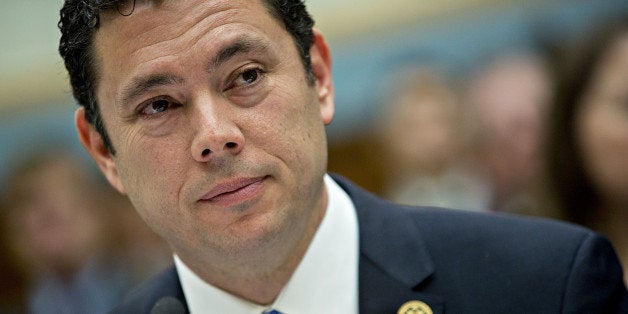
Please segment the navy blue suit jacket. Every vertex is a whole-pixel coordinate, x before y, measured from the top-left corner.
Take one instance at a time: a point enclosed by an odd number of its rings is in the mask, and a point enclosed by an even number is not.
[[[492,214],[481,214],[452,210],[394,205],[372,195],[342,178],[333,177],[351,197],[357,210],[360,232],[359,291],[360,313],[396,313],[402,304],[412,300],[423,301],[435,313],[628,313],[628,296],[621,268],[612,247],[606,239],[586,229],[557,222]],[[128,297],[126,302],[113,311],[117,313],[143,313],[168,312],[168,306],[162,311],[154,305],[168,296],[180,300],[181,312],[188,310],[176,271],[173,267],[146,283]]]

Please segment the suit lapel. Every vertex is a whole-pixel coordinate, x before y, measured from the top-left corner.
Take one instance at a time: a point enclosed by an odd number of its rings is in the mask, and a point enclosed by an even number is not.
[[[429,284],[430,277],[434,272],[434,264],[422,239],[421,233],[414,221],[409,218],[405,211],[393,210],[396,206],[382,200],[364,191],[341,178],[334,176],[334,178],[349,195],[354,203],[357,211],[360,233],[359,291],[360,313],[396,313],[406,302],[416,300],[427,304],[433,313],[444,313],[443,299],[438,296],[421,292],[421,288]]]
[[[149,298],[151,300],[145,310],[151,309],[145,313],[155,314],[162,313],[167,313],[178,314],[189,313],[186,300],[183,292],[178,274],[174,266],[173,266],[162,274],[159,279],[154,282],[156,283]],[[141,313],[139,311],[135,313]]]
[[[170,313],[174,314],[185,313],[189,312],[176,269],[172,266],[149,280],[128,295],[124,302],[110,312],[114,314],[125,314],[129,313],[148,314]]]

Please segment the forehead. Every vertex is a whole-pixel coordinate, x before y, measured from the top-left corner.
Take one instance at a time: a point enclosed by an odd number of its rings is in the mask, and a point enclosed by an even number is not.
[[[123,85],[128,85],[132,77],[146,76],[155,71],[164,71],[173,72],[181,71],[181,66],[195,61],[205,62],[222,48],[235,38],[245,36],[255,39],[263,45],[286,46],[292,39],[279,20],[275,19],[270,13],[262,0],[164,0],[158,1],[138,0],[131,16],[123,16],[114,8],[102,14],[99,28],[95,35],[94,42],[97,76],[97,98],[101,101],[105,99],[117,99],[121,91]]]
[[[184,37],[192,35],[201,36],[202,34],[189,34],[192,29],[207,30],[232,22],[250,23],[253,27],[255,20],[269,20],[271,16],[261,0],[137,0],[133,13],[127,16],[123,15],[115,8],[103,12],[100,17],[100,27],[95,36],[95,42],[97,46],[106,45],[111,42],[116,42],[115,47],[107,46],[100,48],[120,48],[121,44],[125,46],[134,47],[150,46],[159,42],[173,42]]]
[[[625,89],[626,76],[628,76],[628,32],[625,32],[615,38],[615,39],[607,49],[608,50],[597,63],[594,69],[594,75],[589,88],[594,93],[603,93],[610,89],[620,88]]]
[[[606,59],[606,63],[610,63],[612,64],[621,66],[621,69],[625,70],[628,66],[628,31],[626,31],[617,36],[615,40],[612,44],[610,50]]]

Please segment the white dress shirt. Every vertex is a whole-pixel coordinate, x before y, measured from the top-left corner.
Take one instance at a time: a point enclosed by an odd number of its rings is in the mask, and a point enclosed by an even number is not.
[[[358,272],[359,250],[358,222],[354,204],[348,196],[328,174],[324,179],[328,196],[328,203],[325,215],[305,255],[290,279],[273,304],[269,306],[262,306],[242,299],[205,282],[194,273],[175,255],[174,260],[189,309],[193,314],[216,313],[243,314],[259,314],[272,308],[284,314],[333,313],[358,313]]]

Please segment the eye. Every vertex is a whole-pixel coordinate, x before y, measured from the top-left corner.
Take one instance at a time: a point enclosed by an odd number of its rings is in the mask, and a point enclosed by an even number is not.
[[[250,68],[246,69],[238,74],[227,87],[226,90],[253,85],[262,79],[263,73],[262,69],[256,67],[254,68]]]
[[[165,112],[170,109],[180,106],[181,105],[174,102],[168,98],[163,97],[159,97],[147,101],[141,105],[138,113],[142,116],[148,117],[152,117]]]

